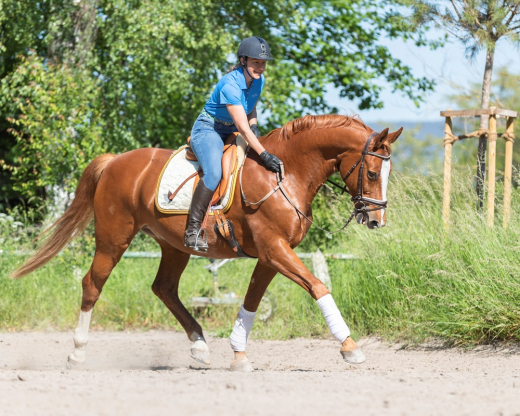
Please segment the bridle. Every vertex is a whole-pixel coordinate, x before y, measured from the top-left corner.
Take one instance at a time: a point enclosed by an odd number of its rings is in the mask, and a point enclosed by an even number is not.
[[[356,196],[351,197],[351,200],[354,204],[354,210],[352,216],[353,217],[358,214],[362,214],[364,220],[368,212],[377,211],[377,210],[386,209],[387,205],[387,200],[379,200],[363,196],[363,178],[365,158],[368,155],[376,157],[386,161],[386,160],[390,160],[390,155],[386,156],[370,151],[368,149],[373,138],[379,134],[378,132],[373,132],[368,138],[361,155],[357,162],[356,162],[342,179],[344,183],[359,164],[360,166],[358,176],[358,192]],[[327,178],[327,182],[331,183],[342,190],[342,194],[348,191],[346,184],[340,185]],[[375,205],[375,208],[368,209],[367,205]]]
[[[387,201],[370,198],[363,196],[363,177],[365,158],[368,155],[376,157],[385,160],[390,160],[390,155],[386,156],[373,152],[368,151],[371,141],[380,133],[373,132],[368,138],[364,146],[362,153],[360,157],[343,178],[344,183],[359,164],[360,166],[358,177],[358,194],[350,199],[354,204],[354,209],[350,217],[344,225],[339,229],[335,231],[329,231],[324,229],[316,224],[301,211],[292,200],[288,194],[283,184],[285,178],[283,162],[281,165],[281,172],[277,173],[277,186],[257,202],[248,202],[242,187],[242,177],[243,167],[250,147],[248,146],[240,169],[239,178],[239,183],[243,201],[248,205],[259,205],[279,190],[298,213],[319,229],[330,234],[336,233],[345,229],[356,215],[362,213],[364,221],[368,212],[384,209],[387,207]],[[327,182],[331,183],[342,190],[343,192],[348,192],[346,184],[340,185],[328,179]],[[374,208],[368,209],[367,204],[377,206]]]

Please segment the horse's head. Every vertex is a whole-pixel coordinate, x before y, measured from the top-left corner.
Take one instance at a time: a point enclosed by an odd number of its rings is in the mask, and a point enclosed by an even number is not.
[[[391,167],[390,155],[391,151],[391,145],[399,136],[403,129],[390,133],[388,128],[379,133],[374,132],[367,137],[359,153],[346,152],[339,156],[339,171],[351,195],[355,208],[355,216],[358,223],[367,226],[371,229],[384,227],[386,223],[387,189]]]

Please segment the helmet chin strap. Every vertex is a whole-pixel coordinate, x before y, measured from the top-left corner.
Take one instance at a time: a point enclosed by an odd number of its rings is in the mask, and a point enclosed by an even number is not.
[[[245,57],[243,57],[244,63],[243,63],[241,59],[241,63],[243,69],[244,69],[251,79],[251,81],[254,79],[248,70],[246,65],[245,62],[247,62],[247,58]]]

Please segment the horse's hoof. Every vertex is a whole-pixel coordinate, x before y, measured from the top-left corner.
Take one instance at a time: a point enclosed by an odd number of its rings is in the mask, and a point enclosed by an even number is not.
[[[253,372],[254,370],[252,366],[247,358],[243,358],[245,359],[238,359],[233,360],[230,366],[231,371],[242,372]]]
[[[211,364],[210,357],[210,352],[208,347],[205,341],[201,340],[197,340],[192,344],[191,349],[191,357],[202,364],[209,365]]]
[[[358,348],[351,351],[340,351],[345,361],[350,364],[361,364],[365,362],[366,358],[363,353],[359,348]]]
[[[69,370],[73,370],[80,369],[82,368],[84,363],[85,363],[85,360],[79,360],[75,357],[73,353],[68,356],[68,358],[66,364],[66,368]]]

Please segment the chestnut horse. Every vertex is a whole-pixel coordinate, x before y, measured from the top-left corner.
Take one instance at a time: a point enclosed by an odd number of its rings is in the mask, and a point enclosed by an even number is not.
[[[258,201],[277,186],[277,176],[266,169],[257,155],[250,151],[244,163],[241,185],[237,180],[234,200],[226,216],[233,222],[237,240],[246,254],[258,258],[240,313],[231,336],[234,359],[230,365],[233,370],[252,371],[245,352],[247,336],[252,325],[255,312],[269,284],[277,273],[281,273],[305,289],[317,302],[333,335],[340,341],[343,358],[350,363],[365,362],[362,352],[350,337],[350,332],[326,287],[305,266],[293,250],[302,240],[311,226],[312,214],[311,204],[319,189],[333,173],[339,172],[354,202],[357,222],[373,229],[386,226],[386,192],[390,170],[390,147],[402,131],[376,133],[356,118],[336,115],[308,116],[295,120],[259,139],[264,147],[283,161],[285,169],[284,186],[259,205],[248,205],[243,200]],[[210,364],[209,351],[201,327],[182,303],[178,295],[179,280],[192,254],[199,254],[183,246],[187,215],[160,214],[154,203],[154,194],[160,173],[172,152],[166,149],[144,148],[117,155],[106,154],[96,158],[83,172],[73,201],[64,214],[44,234],[51,233],[39,250],[13,273],[13,277],[22,277],[48,262],[95,218],[95,233],[96,249],[92,264],[82,281],[83,292],[79,322],[74,335],[75,350],[68,358],[68,367],[84,363],[91,313],[110,274],[137,233],[142,231],[155,239],[161,247],[162,257],[152,289],[181,324],[192,342],[190,355],[201,363]],[[224,239],[213,232],[214,220],[211,216],[208,223],[208,250],[204,257],[219,259],[237,257]],[[240,184],[245,194],[241,199]]]

